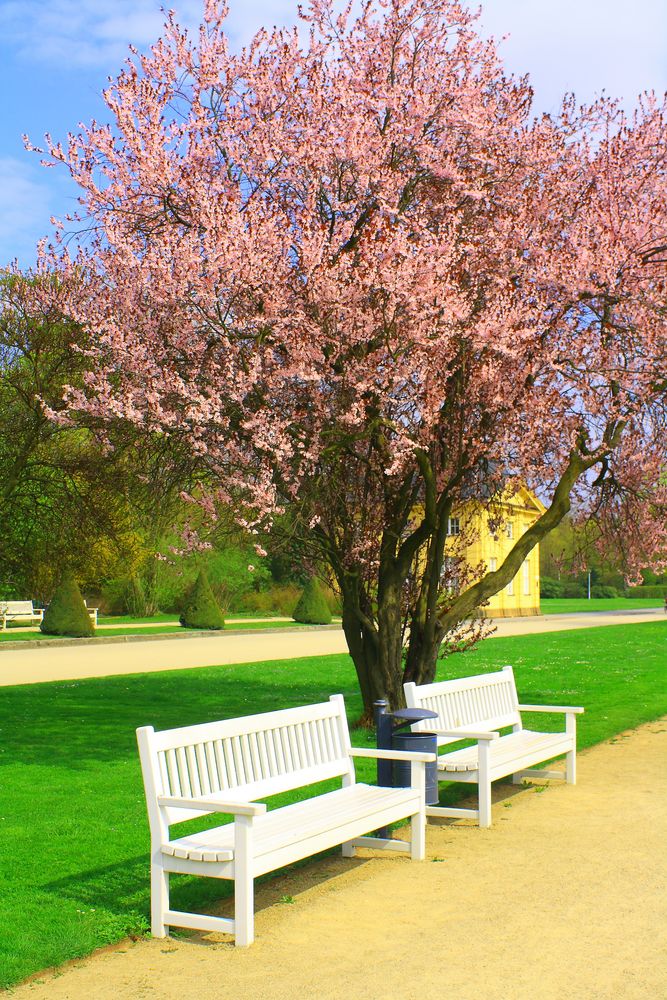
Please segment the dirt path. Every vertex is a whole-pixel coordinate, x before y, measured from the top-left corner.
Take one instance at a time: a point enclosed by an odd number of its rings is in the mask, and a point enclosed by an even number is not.
[[[80,644],[20,649],[0,649],[0,686],[186,668],[342,653],[348,651],[342,629],[303,631],[285,629],[272,633],[216,634],[202,638],[161,638],[157,641],[130,641],[119,644],[97,644],[88,640]],[[628,613],[604,612],[530,618],[498,620],[495,635],[504,636],[666,620],[661,608]]]
[[[484,832],[464,821],[428,826],[429,861],[421,863],[367,853],[365,860],[326,859],[281,877],[257,893],[256,942],[250,949],[236,949],[223,938],[204,934],[187,939],[125,943],[63,971],[15,989],[14,1000],[214,1000],[237,997],[259,1000],[382,1000],[388,997],[406,1000],[552,1000],[661,1000],[667,993],[667,717],[579,755],[579,785],[552,784],[545,790],[498,785],[493,828]]]

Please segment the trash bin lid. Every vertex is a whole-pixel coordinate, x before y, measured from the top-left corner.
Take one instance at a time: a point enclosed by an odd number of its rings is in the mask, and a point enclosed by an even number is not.
[[[438,713],[431,710],[419,708],[406,708],[387,713],[396,720],[398,724],[396,728],[406,725],[439,717]]]
[[[388,713],[394,718],[412,722],[422,721],[428,719],[438,717],[438,713],[431,710],[419,708],[404,708]]]

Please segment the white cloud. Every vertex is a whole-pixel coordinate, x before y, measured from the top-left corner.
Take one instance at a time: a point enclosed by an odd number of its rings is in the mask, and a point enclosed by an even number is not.
[[[22,265],[34,264],[37,241],[49,230],[49,209],[52,193],[47,184],[34,179],[40,176],[26,164],[14,158],[0,158],[0,266],[4,266],[17,256]]]
[[[564,91],[574,91],[579,101],[589,101],[604,90],[611,96],[622,98],[627,105],[633,105],[640,92],[653,88],[661,93],[667,90],[667,5],[664,0],[503,0],[485,0],[481,22],[496,38],[509,33],[510,37],[500,48],[509,69],[517,73],[528,72],[536,92],[536,104],[539,110],[555,110]]]
[[[105,72],[115,73],[128,54],[129,43],[144,50],[161,35],[165,17],[161,7],[175,9],[178,23],[187,28],[196,28],[202,20],[203,0],[177,0],[167,3],[162,0],[0,0],[0,39],[24,60],[61,68],[101,68]],[[247,43],[258,28],[292,23],[297,20],[297,0],[231,0],[227,28],[234,45]]]
[[[159,0],[3,0],[0,4],[0,32],[6,45],[10,44],[23,59],[59,67],[100,68],[115,70],[127,55],[130,42],[143,50],[160,36],[165,17]],[[182,0],[174,5],[182,25],[191,26],[199,24],[202,8],[201,0]]]
[[[538,108],[555,109],[564,90],[574,90],[580,99],[590,99],[604,89],[632,103],[639,92],[653,87],[660,91],[667,89],[667,2],[660,0],[483,0],[483,25],[497,36],[512,35],[502,48],[506,63],[515,73],[529,72],[535,88]],[[160,7],[164,0],[0,0],[0,38],[25,60],[51,66],[101,69],[105,74],[117,72],[131,42],[143,50],[160,35],[164,18]],[[293,23],[296,19],[297,0],[231,0],[227,27],[234,45],[246,43],[258,27]],[[196,27],[201,20],[203,0],[173,0],[178,20],[187,27]],[[474,8],[478,0],[468,0]]]

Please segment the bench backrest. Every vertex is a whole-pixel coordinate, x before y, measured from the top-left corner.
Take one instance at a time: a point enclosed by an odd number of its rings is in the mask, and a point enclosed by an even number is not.
[[[404,686],[407,706],[429,709],[438,713],[438,718],[412,725],[413,731],[427,731],[437,729],[451,729],[462,727],[485,731],[491,731],[510,726],[521,727],[521,718],[518,708],[518,700],[512,666],[507,666],[498,672],[423,685],[408,683]],[[442,745],[455,741],[455,738],[441,738],[438,742]]]
[[[156,811],[157,796],[219,798],[225,801],[248,802],[331,778],[343,776],[354,782],[354,769],[349,754],[350,740],[343,696],[334,694],[328,702],[159,732],[150,727],[138,728],[137,733],[151,827],[157,819],[167,825],[210,812],[167,808]]]
[[[0,601],[0,612],[9,615],[24,615],[33,616],[33,603],[31,599],[27,601]]]

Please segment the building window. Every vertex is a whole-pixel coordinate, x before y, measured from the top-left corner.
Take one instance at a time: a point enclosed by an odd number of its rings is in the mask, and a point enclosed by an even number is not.
[[[513,539],[513,521],[508,521],[505,526],[506,536],[509,540]]]
[[[460,519],[457,517],[451,517],[448,519],[447,532],[447,536],[458,536],[460,533]]]
[[[523,581],[523,592],[524,596],[530,595],[530,568],[529,561],[525,560],[522,565]]]
[[[490,558],[489,561],[489,571],[492,572],[496,572],[497,568],[497,558]]]
[[[514,579],[512,579],[508,584],[506,588],[506,592],[508,596],[514,596]]]

